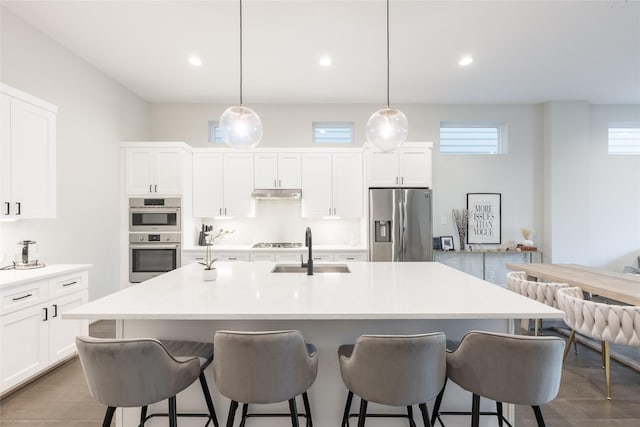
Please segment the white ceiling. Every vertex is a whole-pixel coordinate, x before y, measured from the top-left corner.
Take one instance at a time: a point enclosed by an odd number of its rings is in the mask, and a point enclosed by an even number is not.
[[[640,103],[640,2],[620,0],[565,1],[464,1],[390,0],[391,103],[534,103],[552,100],[584,100],[594,103]],[[238,0],[180,1],[2,1],[2,5],[149,102],[210,102],[237,103],[239,91]],[[386,103],[385,1],[381,0],[332,1],[324,0],[282,1],[244,0],[244,103]],[[472,54],[476,61],[464,70],[456,64],[463,54]],[[320,68],[318,60],[325,53],[334,58],[331,68]],[[195,68],[186,61],[192,54],[202,57],[203,67]]]

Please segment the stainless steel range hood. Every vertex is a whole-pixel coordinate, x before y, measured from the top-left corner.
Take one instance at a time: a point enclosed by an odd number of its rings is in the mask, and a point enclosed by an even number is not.
[[[276,199],[291,200],[300,199],[302,195],[302,189],[255,189],[252,193],[252,197],[259,199]]]

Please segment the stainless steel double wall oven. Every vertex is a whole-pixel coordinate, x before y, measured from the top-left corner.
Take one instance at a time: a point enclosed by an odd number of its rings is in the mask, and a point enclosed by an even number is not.
[[[181,263],[181,198],[130,198],[129,203],[129,282],[138,283],[179,267]]]

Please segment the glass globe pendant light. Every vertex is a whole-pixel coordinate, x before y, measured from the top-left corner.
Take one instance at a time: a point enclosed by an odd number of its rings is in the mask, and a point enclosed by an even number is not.
[[[387,107],[379,110],[372,114],[367,123],[366,128],[366,134],[367,140],[383,151],[392,151],[399,147],[407,138],[408,134],[408,122],[405,115],[399,110],[394,108],[390,108],[389,95],[389,0],[386,1],[387,37],[386,41],[387,45]]]
[[[224,111],[220,118],[219,123],[222,138],[225,143],[232,148],[248,149],[256,146],[260,142],[263,132],[262,123],[258,115],[251,109],[243,105],[242,91],[243,75],[243,65],[242,10],[242,0],[239,0],[240,22],[240,105],[230,107]]]

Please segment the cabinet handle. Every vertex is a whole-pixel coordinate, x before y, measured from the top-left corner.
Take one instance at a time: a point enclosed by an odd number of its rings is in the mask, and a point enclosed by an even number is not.
[[[401,177],[401,184],[404,184],[404,177]]]
[[[63,286],[61,287],[66,287],[77,283],[77,281],[71,281],[73,282],[69,282],[61,285]]]
[[[157,183],[154,187],[156,194],[158,192],[157,187]]]
[[[355,260],[355,257],[346,257],[346,260]]]
[[[227,259],[230,261],[234,261],[237,260],[237,257],[228,257]]]
[[[331,216],[332,209],[330,207],[329,210],[329,216]]]
[[[17,211],[16,215],[20,215],[21,213],[21,202],[16,202],[17,206]]]
[[[44,317],[43,321],[47,321],[48,319],[48,308],[45,307],[43,308],[44,312]]]
[[[152,193],[152,186],[150,183],[149,188],[149,192]]]
[[[227,216],[227,208],[224,208],[224,215]]]
[[[333,208],[333,212],[334,216],[338,215],[336,213],[336,208]]]
[[[280,178],[278,181],[278,187],[282,187]]]
[[[54,318],[58,316],[58,306],[57,304],[53,304],[54,311],[54,315],[53,313],[52,318]]]
[[[13,301],[16,301],[24,299],[32,296],[32,294],[28,294],[20,297],[12,298]]]
[[[274,187],[277,187],[277,182],[275,178],[274,181]]]
[[[398,177],[396,177],[395,180],[396,184],[398,184]]]
[[[219,215],[222,215],[222,208],[219,208]]]
[[[10,202],[5,202],[6,207],[6,211],[5,215],[10,215]]]

